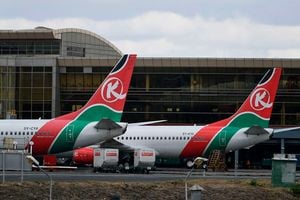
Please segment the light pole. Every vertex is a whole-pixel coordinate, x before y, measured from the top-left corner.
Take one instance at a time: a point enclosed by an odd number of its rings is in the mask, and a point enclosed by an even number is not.
[[[185,200],[188,200],[187,184],[187,179],[190,177],[195,165],[198,167],[200,167],[203,161],[207,161],[209,159],[201,157],[196,157],[192,163],[192,167],[188,174],[187,175],[185,179]]]
[[[52,180],[52,176],[42,169],[39,165],[39,163],[33,156],[29,155],[27,156],[26,157],[27,161],[28,160],[39,168],[39,170],[41,170],[50,180],[50,184],[49,195],[49,199],[52,200],[52,187],[53,183]]]

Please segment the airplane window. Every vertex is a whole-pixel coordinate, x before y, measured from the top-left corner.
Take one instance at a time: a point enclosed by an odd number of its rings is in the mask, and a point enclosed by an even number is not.
[[[167,140],[167,137],[164,137],[164,140]]]
[[[119,137],[117,137],[117,140],[119,140]]]
[[[14,135],[17,135],[17,132],[14,132]]]
[[[178,138],[181,140],[182,140],[182,137]]]
[[[170,140],[171,140],[171,137],[167,138]]]
[[[186,137],[183,137],[183,140],[186,140]]]
[[[152,137],[152,140],[155,140],[155,137]]]
[[[137,140],[139,140],[139,137],[137,137]]]
[[[33,135],[33,132],[31,132],[31,135]]]
[[[8,135],[8,132],[6,132],[5,135]]]
[[[149,140],[151,140],[151,137],[148,137]]]
[[[18,132],[18,135],[21,135],[21,132]]]
[[[132,140],[132,137],[129,137],[130,140]]]
[[[178,137],[176,137],[176,140],[178,140]]]
[[[159,140],[159,137],[156,137],[156,140]]]
[[[11,135],[14,133],[10,132],[10,136]]]
[[[143,138],[146,140],[147,140],[147,137]]]
[[[121,140],[124,140],[124,137],[121,137]]]
[[[128,140],[128,137],[126,137],[126,140]]]
[[[175,137],[172,137],[172,140],[175,140]]]

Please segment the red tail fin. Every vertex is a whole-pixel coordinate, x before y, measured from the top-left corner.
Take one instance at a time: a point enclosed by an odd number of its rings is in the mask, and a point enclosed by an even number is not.
[[[234,117],[244,112],[253,113],[254,113],[258,116],[267,120],[269,120],[271,115],[274,103],[274,102],[278,87],[282,69],[280,68],[272,68],[274,69],[268,71],[261,80],[238,110],[232,117]]]
[[[86,115],[90,120],[93,112],[93,119],[100,119],[104,117],[108,117],[115,121],[119,121],[125,104],[126,98],[130,83],[136,58],[136,55],[124,55],[119,61],[101,84],[93,95],[85,105],[79,110],[69,114],[64,115],[58,118],[69,119],[74,119],[80,115],[82,115],[86,118]],[[101,107],[99,111],[95,109],[90,110],[96,106]],[[83,115],[85,113],[89,113],[90,114]],[[104,109],[110,111],[103,111]]]
[[[136,55],[124,55],[115,66],[110,73],[105,79],[87,103],[83,108],[84,109],[94,104],[103,104],[117,111],[122,111],[124,107],[128,90],[130,83],[134,66],[136,59]]]

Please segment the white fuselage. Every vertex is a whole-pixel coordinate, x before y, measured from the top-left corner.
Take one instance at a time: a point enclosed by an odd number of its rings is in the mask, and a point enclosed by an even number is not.
[[[199,142],[197,134],[204,126],[132,126],[128,125],[126,133],[122,135],[115,138],[118,142],[133,149],[142,148],[147,148],[154,149],[159,157],[174,157],[179,158],[183,150],[191,140]],[[222,140],[219,147],[223,149],[227,152],[239,149],[248,147],[269,139],[269,137],[273,130],[274,129],[265,129],[270,134],[253,135],[248,135],[244,132],[249,128],[242,128],[236,132],[228,142],[229,143],[222,144]],[[207,149],[211,141],[207,143],[207,145],[206,149]],[[202,154],[197,156],[203,156]]]
[[[33,148],[39,148],[39,150],[44,149],[43,154],[47,154],[51,149],[59,136],[52,131],[54,130],[50,128],[46,130],[39,131],[43,126],[51,120],[0,120],[0,149],[9,149],[13,147],[18,150],[24,150],[24,149],[32,139],[33,137],[37,137],[36,144],[33,144]],[[114,129],[110,130],[106,129],[100,129],[94,128],[98,122],[90,122],[81,130],[77,134],[76,129],[77,128],[72,126],[72,129],[68,129],[67,137],[63,137],[60,142],[60,145],[72,144],[69,150],[71,150],[87,146],[95,143],[96,142],[101,142],[123,134],[123,133],[127,126],[127,123],[116,123],[122,128],[118,129]],[[40,145],[45,143],[45,141],[50,141],[49,145]],[[61,135],[61,132],[57,133]]]
[[[31,139],[43,125],[47,123],[50,120],[0,120],[0,149],[4,149],[4,142],[5,138],[11,139],[15,142],[17,149],[24,149],[25,147]]]
[[[178,157],[185,146],[189,141],[194,134],[197,133],[201,126],[189,126],[188,130],[185,126],[132,126],[128,125],[126,133],[121,136],[114,138],[118,141],[127,146],[135,148],[150,148],[155,150],[158,156],[163,157]]]

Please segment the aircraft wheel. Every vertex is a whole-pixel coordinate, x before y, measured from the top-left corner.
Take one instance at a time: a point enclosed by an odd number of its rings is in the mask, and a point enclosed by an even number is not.
[[[192,168],[193,166],[193,161],[189,159],[189,160],[186,161],[186,167],[188,168]]]

